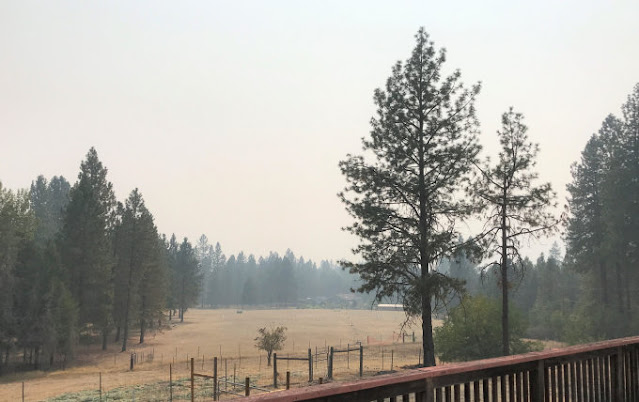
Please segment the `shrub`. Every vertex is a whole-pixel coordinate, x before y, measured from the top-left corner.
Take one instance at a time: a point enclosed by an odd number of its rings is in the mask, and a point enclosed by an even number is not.
[[[443,361],[462,361],[482,359],[501,355],[501,310],[499,300],[487,298],[483,296],[464,297],[461,304],[451,309],[442,327],[436,328],[434,336],[437,356]],[[518,354],[540,349],[539,344],[520,339],[526,329],[520,313],[511,306],[510,311],[510,328],[511,338],[510,349],[512,354]]]

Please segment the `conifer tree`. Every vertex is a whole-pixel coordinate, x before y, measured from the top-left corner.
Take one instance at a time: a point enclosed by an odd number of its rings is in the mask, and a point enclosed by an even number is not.
[[[479,151],[474,102],[480,90],[479,84],[467,90],[462,84],[459,70],[444,78],[442,70],[447,56],[443,49],[438,51],[423,28],[416,35],[416,44],[411,56],[405,63],[398,62],[393,68],[384,90],[376,89],[374,96],[378,116],[372,119],[370,138],[363,139],[364,156],[349,155],[339,166],[347,181],[346,189],[339,196],[356,222],[345,229],[360,238],[360,244],[352,251],[364,262],[343,262],[344,266],[363,280],[359,292],[375,291],[378,299],[400,295],[408,312],[422,318],[424,365],[431,366],[436,363],[432,338],[432,301],[461,283],[437,272],[436,267],[441,258],[451,253],[459,234],[456,228],[457,221],[471,214],[472,207],[464,202],[460,193]]]
[[[502,301],[502,354],[509,355],[512,351],[509,321],[509,288],[511,284],[508,273],[519,265],[521,269],[523,260],[520,255],[521,239],[530,236],[535,236],[547,233],[553,228],[556,222],[549,210],[554,204],[555,195],[549,183],[537,185],[533,182],[539,177],[534,170],[539,147],[528,139],[527,128],[523,122],[523,115],[515,112],[511,109],[502,115],[502,128],[498,132],[501,148],[496,166],[488,165],[481,169],[481,178],[474,183],[474,192],[480,203],[486,207],[485,214],[488,229],[484,235],[488,245],[488,254],[497,256],[498,260],[491,264],[499,267],[499,272]]]
[[[116,230],[115,250],[117,262],[114,269],[115,293],[116,300],[121,308],[121,323],[123,330],[122,351],[126,351],[129,329],[132,317],[137,316],[137,308],[147,308],[143,304],[148,301],[144,298],[147,294],[141,294],[140,288],[147,285],[143,283],[144,276],[150,276],[148,271],[153,271],[158,263],[157,248],[158,235],[151,214],[146,207],[142,196],[136,188],[129,195],[122,212],[121,221]],[[141,324],[145,323],[144,319]]]
[[[107,179],[107,170],[100,161],[95,148],[91,148],[81,166],[78,180],[71,190],[62,232],[62,251],[63,263],[68,271],[70,292],[78,304],[78,315],[79,325],[96,329],[102,334],[102,348],[106,349],[107,336],[112,325],[113,290],[112,275],[113,266],[112,237],[114,227],[116,202],[111,183]]]

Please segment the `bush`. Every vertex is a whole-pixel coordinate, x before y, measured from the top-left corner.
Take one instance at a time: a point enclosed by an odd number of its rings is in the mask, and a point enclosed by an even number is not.
[[[443,326],[435,329],[434,338],[437,356],[443,361],[462,361],[473,360],[501,356],[501,310],[499,300],[487,298],[483,296],[464,297],[461,304],[451,309],[448,316],[445,320]],[[511,341],[510,348],[513,354],[518,354],[541,349],[539,344],[520,339],[525,332],[525,325],[520,313],[511,306],[510,311],[510,333]]]

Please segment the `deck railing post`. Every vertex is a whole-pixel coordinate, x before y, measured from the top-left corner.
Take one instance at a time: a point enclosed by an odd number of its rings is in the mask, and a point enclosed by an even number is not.
[[[426,379],[425,386],[425,393],[422,398],[422,402],[434,402],[434,389],[433,380],[429,378],[430,379]]]
[[[530,376],[530,388],[531,402],[544,402],[544,397],[546,385],[545,384],[545,364],[544,360],[539,360],[536,369],[534,369],[529,372]]]
[[[622,347],[618,347],[616,354],[611,356],[611,367],[612,371],[611,375],[613,382],[613,400],[618,401],[622,401],[624,397],[623,384],[623,351]]]

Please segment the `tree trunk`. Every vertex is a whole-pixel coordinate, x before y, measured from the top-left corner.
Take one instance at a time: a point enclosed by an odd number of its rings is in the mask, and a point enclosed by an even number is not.
[[[121,351],[123,352],[127,350],[128,328],[129,320],[130,298],[130,286],[127,295],[127,299],[125,312],[125,316],[123,326],[123,333],[122,346]],[[129,284],[130,285],[130,281]]]
[[[270,367],[271,365],[271,359],[272,351],[267,351],[267,366]]]
[[[35,370],[38,370],[39,368],[39,356],[40,348],[38,347],[36,347],[34,353],[34,364],[33,366]]]
[[[108,332],[109,332],[107,328],[104,328],[102,331],[102,350],[107,350],[108,336]]]
[[[180,305],[180,322],[183,322],[183,318],[185,306],[185,279],[183,275],[182,282],[182,287]]]
[[[142,317],[140,324],[140,335],[139,342],[140,344],[144,343],[145,332],[146,328],[146,320],[143,318]]]
[[[509,321],[508,290],[508,272],[507,243],[507,221],[506,217],[507,211],[507,206],[506,202],[507,196],[507,187],[505,182],[504,185],[504,189],[501,222],[502,241],[501,248],[501,274],[502,296],[502,353],[505,357],[510,354],[510,350],[509,346],[510,342]]]
[[[608,295],[606,269],[605,264],[603,260],[602,259],[599,263],[600,274],[600,278],[602,289],[602,302],[605,308],[606,307],[607,307],[609,302],[608,299]]]
[[[432,329],[431,299],[430,292],[425,292],[428,294],[422,294],[422,329],[423,335],[422,339],[423,347],[423,359],[425,367],[435,366],[436,365],[434,349],[434,345]]]
[[[624,313],[623,292],[623,284],[621,272],[621,264],[618,262],[616,262],[616,273],[617,287],[618,307],[618,311],[622,314]]]
[[[120,335],[121,327],[119,324],[116,329],[116,333],[114,341],[115,343],[119,342],[120,338]]]

